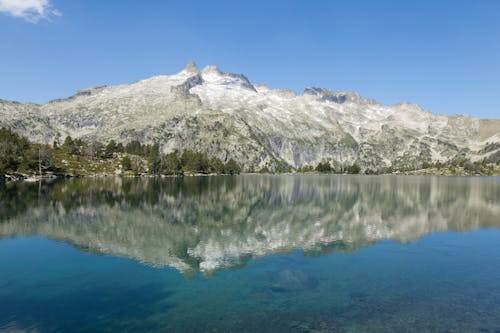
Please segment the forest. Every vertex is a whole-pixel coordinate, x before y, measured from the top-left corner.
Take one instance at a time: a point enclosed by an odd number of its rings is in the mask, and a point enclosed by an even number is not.
[[[97,141],[88,141],[67,136],[61,144],[56,138],[52,145],[33,143],[8,129],[2,128],[0,132],[0,175],[12,173],[18,173],[32,175],[41,175],[45,174],[83,176],[104,173],[112,173],[118,169],[126,174],[137,175],[143,174],[160,175],[209,174],[240,174],[241,166],[233,159],[224,162],[215,157],[210,157],[206,153],[187,150],[181,152],[177,150],[165,155],[160,148],[159,144],[142,144],[137,141],[131,141],[125,144],[116,142],[112,140],[105,144]]]

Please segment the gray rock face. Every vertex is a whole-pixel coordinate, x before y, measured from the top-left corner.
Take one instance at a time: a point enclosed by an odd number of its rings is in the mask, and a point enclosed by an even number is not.
[[[69,98],[56,100],[41,105],[0,100],[0,126],[9,128],[38,142],[52,142],[56,135],[104,141],[112,139],[119,141],[139,140],[145,143],[159,142],[166,152],[186,148],[204,151],[225,160],[231,157],[250,168],[289,166],[296,168],[329,160],[334,165],[357,163],[365,168],[398,167],[414,167],[424,162],[443,161],[459,156],[465,156],[474,161],[500,155],[500,120],[482,120],[467,116],[446,116],[432,114],[413,104],[382,105],[373,100],[364,98],[353,92],[335,92],[327,89],[307,88],[301,96],[287,90],[273,90],[264,85],[253,84],[244,75],[225,73],[212,65],[200,70],[192,63],[176,75],[163,75],[124,85],[95,87],[82,90]]]

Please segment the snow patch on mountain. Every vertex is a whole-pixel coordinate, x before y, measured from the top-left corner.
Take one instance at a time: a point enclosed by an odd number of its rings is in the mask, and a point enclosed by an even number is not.
[[[489,144],[500,142],[500,120],[482,120],[467,116],[453,116],[435,115],[412,103],[384,105],[353,92],[334,91],[321,88],[307,88],[300,96],[289,90],[272,89],[262,84],[254,84],[244,75],[224,72],[214,66],[207,66],[200,71],[194,63],[189,63],[182,71],[172,75],[160,75],[128,84],[87,88],[66,99],[60,99],[41,105],[0,100],[0,126],[8,127],[39,142],[52,142],[56,134],[105,141],[112,139],[119,141],[139,140],[143,142],[159,142],[166,151],[185,148],[203,150],[224,160],[231,156],[250,168],[267,166],[272,169],[279,165],[299,167],[329,160],[334,164],[358,163],[365,167],[376,168],[393,165],[402,167],[465,155],[473,160],[494,154],[497,150],[478,152]]]

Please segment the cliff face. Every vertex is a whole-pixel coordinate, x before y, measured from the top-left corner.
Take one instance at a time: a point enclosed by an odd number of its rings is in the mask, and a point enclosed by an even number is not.
[[[414,104],[383,105],[352,92],[334,92],[328,89],[308,88],[301,95],[285,90],[273,90],[263,85],[253,84],[243,75],[225,73],[212,66],[199,70],[192,63],[175,75],[157,76],[130,84],[85,89],[68,98],[55,100],[43,105],[18,103],[0,100],[0,126],[9,128],[38,142],[51,142],[57,134],[103,141],[112,139],[123,142],[134,140],[150,143],[159,142],[165,151],[187,148],[204,151],[223,160],[232,157],[247,167],[273,167],[286,164],[295,168],[318,163],[329,159],[334,163],[356,163],[369,168],[414,166],[424,162],[445,161],[456,156],[464,156],[474,160],[500,154],[500,120],[482,120],[467,116],[447,116],[431,114]]]

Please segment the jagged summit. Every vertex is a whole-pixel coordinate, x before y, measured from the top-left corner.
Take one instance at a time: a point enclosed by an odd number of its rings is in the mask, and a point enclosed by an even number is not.
[[[205,74],[213,74],[222,75],[222,73],[217,66],[212,65],[208,65],[202,69],[202,73]]]
[[[197,66],[195,62],[194,61],[190,61],[185,67],[183,70],[183,72],[192,73],[198,73],[199,71]]]
[[[309,87],[304,90],[302,94],[303,95],[315,96],[320,98],[325,101],[329,101],[341,104],[348,102],[355,103],[376,104],[380,104],[372,99],[368,99],[361,96],[357,92],[343,91],[333,91],[329,89],[320,88],[316,87]]]
[[[216,85],[225,89],[233,89],[242,88],[250,90],[257,92],[257,91],[247,77],[241,74],[238,74],[223,72],[216,66],[206,66],[201,72],[202,79],[209,84]]]
[[[500,121],[482,120],[471,117],[452,117],[432,114],[413,104],[383,105],[352,92],[344,92],[321,88],[308,88],[299,96],[292,91],[272,89],[265,85],[252,83],[245,75],[224,72],[214,66],[207,66],[201,70],[192,62],[177,74],[156,76],[129,84],[85,89],[66,99],[52,101],[43,105],[0,101],[0,127],[7,127],[38,142],[52,142],[56,136],[67,136],[107,142],[112,139],[122,142],[136,140],[147,143],[158,142],[164,151],[190,149],[203,151],[224,161],[233,158],[250,170],[265,167],[272,169],[315,165],[325,160],[334,165],[343,165],[356,162],[364,168],[399,167],[413,167],[424,162],[444,161],[465,156],[474,160],[500,158]]]

